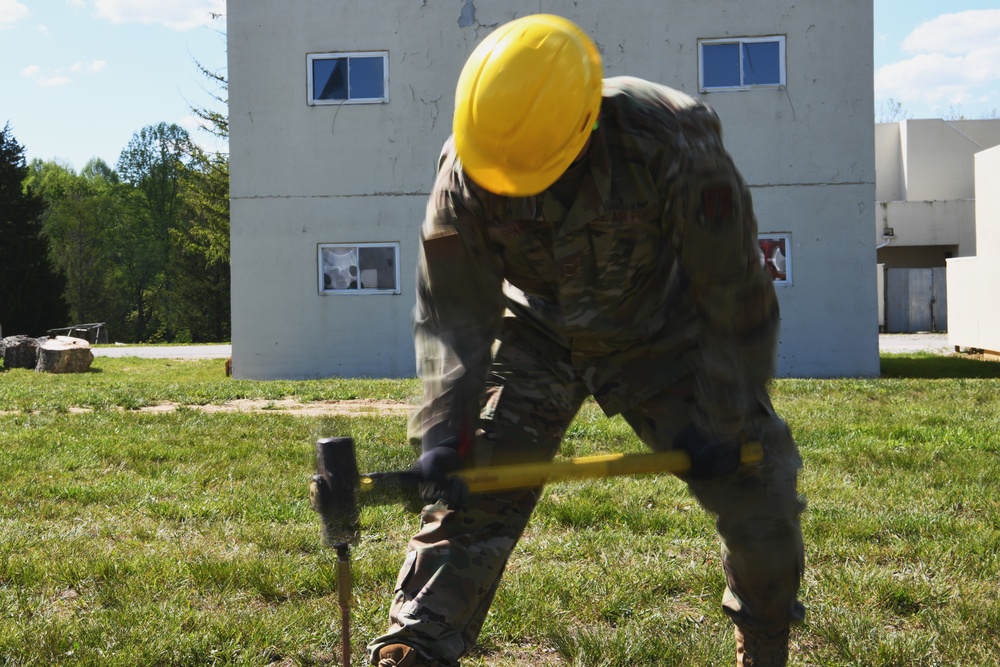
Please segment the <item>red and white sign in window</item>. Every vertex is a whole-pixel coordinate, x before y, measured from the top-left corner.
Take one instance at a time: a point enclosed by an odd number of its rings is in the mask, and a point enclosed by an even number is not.
[[[758,239],[761,261],[770,273],[776,284],[791,284],[792,272],[790,234],[759,234]]]

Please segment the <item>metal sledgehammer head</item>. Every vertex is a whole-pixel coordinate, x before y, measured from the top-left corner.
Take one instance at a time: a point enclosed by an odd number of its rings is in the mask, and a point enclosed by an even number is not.
[[[349,548],[349,543],[357,538],[359,530],[359,516],[356,498],[356,489],[359,477],[352,438],[322,438],[316,442],[317,459],[316,474],[310,479],[309,494],[311,505],[321,515],[323,541],[328,546],[336,548],[338,556],[337,568],[338,580],[338,601],[341,613],[341,647],[343,667],[351,667],[351,645],[350,614],[352,581]]]
[[[359,512],[356,493],[359,479],[353,439],[348,437],[333,437],[316,440],[317,461],[316,474],[310,479],[309,494],[312,507],[321,515],[323,540],[327,547],[354,541],[359,534]]]

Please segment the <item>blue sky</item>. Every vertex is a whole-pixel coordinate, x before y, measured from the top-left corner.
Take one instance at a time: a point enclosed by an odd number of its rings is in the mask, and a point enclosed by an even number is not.
[[[876,110],[890,99],[902,104],[902,109],[909,118],[962,117],[970,118],[1000,117],[1000,0],[874,0],[874,49]]]
[[[211,17],[225,12],[225,0],[0,0],[0,124],[9,121],[14,137],[25,147],[28,159],[58,160],[79,171],[94,156],[113,166],[135,131],[158,122],[176,123],[188,129],[193,138],[211,148],[218,148],[211,136],[198,128],[190,106],[213,106],[213,84],[199,73],[196,63],[225,74],[225,19]],[[874,0],[875,118],[890,99],[900,103],[907,118],[996,116],[1000,107],[1000,0]]]
[[[78,171],[92,158],[99,157],[113,167],[135,132],[160,122],[175,123],[187,129],[195,140],[211,148],[217,144],[211,135],[198,127],[191,106],[221,108],[212,97],[222,93],[197,67],[226,73],[225,17],[212,19],[212,13],[225,15],[225,0],[0,0],[0,125],[8,121],[14,138],[24,147],[28,159],[60,160]]]

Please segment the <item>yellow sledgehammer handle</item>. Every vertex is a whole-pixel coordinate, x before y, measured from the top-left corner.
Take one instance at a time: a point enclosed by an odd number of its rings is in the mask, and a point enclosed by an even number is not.
[[[684,450],[641,454],[623,454],[619,453],[577,458],[562,462],[517,464],[467,469],[454,473],[464,481],[472,494],[538,487],[547,483],[628,475],[662,473],[685,474],[691,467],[690,457]],[[750,442],[742,444],[740,460],[742,464],[752,464],[763,460],[763,448],[759,442]]]

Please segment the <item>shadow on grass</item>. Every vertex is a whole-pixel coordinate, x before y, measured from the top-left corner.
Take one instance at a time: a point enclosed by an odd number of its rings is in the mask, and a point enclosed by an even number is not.
[[[96,368],[92,366],[86,370],[78,372],[83,373],[102,373],[105,371],[101,368]],[[0,374],[6,373],[10,370],[14,370],[14,368],[9,369],[2,365],[0,365]],[[27,369],[18,369],[22,370],[35,371],[32,367]]]
[[[920,353],[916,354],[882,354],[881,359],[881,377],[886,378],[906,378],[951,379],[965,378],[978,379],[1000,379],[1000,363],[962,355],[951,355],[947,356]]]

